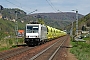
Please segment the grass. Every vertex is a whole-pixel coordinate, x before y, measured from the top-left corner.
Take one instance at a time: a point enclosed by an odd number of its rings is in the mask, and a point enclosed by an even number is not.
[[[0,51],[9,50],[11,48],[7,47],[2,47],[1,46]]]
[[[10,20],[0,19],[0,51],[7,50],[11,48],[9,47],[16,47],[16,43],[15,34],[15,22],[11,22]],[[24,23],[20,23],[22,22],[18,21],[18,29],[24,29],[25,27],[26,22]],[[18,44],[22,44],[24,40],[24,38],[18,38]],[[12,37],[9,37],[10,36]]]
[[[4,39],[0,41],[0,51],[6,50],[17,47],[16,41],[17,42],[15,38],[7,38],[9,39]],[[21,44],[23,44],[24,38],[18,38],[18,45]]]
[[[90,60],[90,42],[89,44],[86,42],[72,42],[71,40],[71,43],[73,47],[70,51],[72,53],[76,56],[78,60]],[[90,38],[83,38],[88,41],[90,40]]]
[[[12,45],[11,47],[9,46],[0,47],[0,51],[8,50],[12,48],[16,48],[18,46],[16,45]]]

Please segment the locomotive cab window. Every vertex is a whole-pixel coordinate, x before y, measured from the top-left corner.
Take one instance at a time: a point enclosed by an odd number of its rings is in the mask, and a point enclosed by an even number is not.
[[[27,33],[38,33],[38,31],[39,27],[37,26],[27,26]]]

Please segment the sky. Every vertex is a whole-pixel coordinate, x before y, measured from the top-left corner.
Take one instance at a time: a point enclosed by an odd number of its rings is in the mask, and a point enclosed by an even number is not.
[[[0,5],[1,5],[5,8],[18,8],[24,11],[28,14],[31,13],[29,14],[40,13],[49,13],[54,12],[52,13],[61,12],[73,12],[78,11],[79,14],[81,14],[85,15],[89,13],[90,13],[90,0],[0,0]],[[76,11],[71,11],[74,10]]]

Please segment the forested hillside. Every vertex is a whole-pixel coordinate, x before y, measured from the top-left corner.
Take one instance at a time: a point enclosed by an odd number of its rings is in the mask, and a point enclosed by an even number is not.
[[[68,12],[54,13],[39,13],[35,14],[27,15],[25,11],[24,13],[24,11],[17,8],[12,8],[14,9],[9,8],[5,8],[2,10],[0,10],[1,14],[2,12],[3,18],[4,19],[12,20],[15,19],[19,21],[29,22],[32,21],[38,21],[39,18],[41,18],[41,20],[42,20],[46,23],[44,24],[57,28],[62,29],[66,28],[64,27],[68,25],[73,21],[75,21],[76,17],[76,13]],[[79,18],[83,17],[83,15],[79,14]]]
[[[60,13],[42,13],[32,14],[29,16],[39,19],[37,18],[41,18],[45,21],[46,25],[49,25],[56,28],[62,29],[66,28],[64,27],[70,24],[72,24],[70,23],[76,20],[76,13],[68,12],[62,12]],[[78,17],[79,19],[83,17],[83,15],[79,14],[78,13]]]
[[[11,21],[4,19],[0,19],[0,32],[5,33],[9,35],[10,34],[14,35],[15,32],[16,22]],[[27,23],[22,23],[18,21],[17,26],[18,24],[18,29],[20,30],[21,29],[25,29],[25,24]]]
[[[80,19],[78,21],[78,30],[82,30],[83,25],[84,26],[86,31],[90,31],[90,13]],[[72,24],[71,24],[67,26],[66,25],[66,29],[70,32],[71,27],[72,29]],[[76,28],[76,21],[74,21],[73,24],[73,29],[75,32]]]
[[[45,18],[53,20],[60,20],[63,21],[61,20],[66,21],[75,21],[76,19],[76,13],[70,12],[59,12],[61,13],[58,12],[56,13],[43,13],[33,14],[29,15],[35,17],[39,18],[37,17]],[[79,15],[78,13],[78,18],[80,18],[84,16],[80,14]]]
[[[87,28],[90,27],[90,13],[88,14],[79,20],[79,30],[82,30],[82,28],[84,25],[86,29],[84,30],[89,30],[90,32],[90,29]]]

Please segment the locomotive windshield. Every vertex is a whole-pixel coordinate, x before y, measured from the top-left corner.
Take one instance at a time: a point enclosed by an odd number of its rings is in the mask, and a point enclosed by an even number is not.
[[[27,26],[27,33],[38,33],[38,31],[39,27],[37,26]]]

